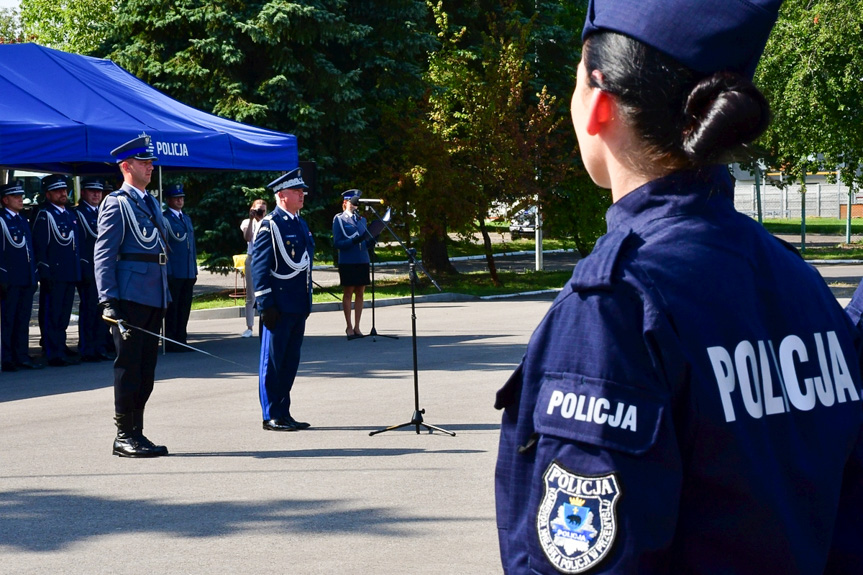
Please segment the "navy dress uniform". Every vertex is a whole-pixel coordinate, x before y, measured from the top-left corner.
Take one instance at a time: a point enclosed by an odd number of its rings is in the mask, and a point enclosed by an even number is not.
[[[126,179],[122,186],[103,200],[98,219],[98,234],[94,255],[94,264],[97,288],[104,317],[122,321],[158,334],[170,298],[167,279],[166,230],[163,217],[155,199],[143,189],[149,181],[149,172],[139,188],[129,183],[137,177],[129,172],[123,172]],[[143,434],[143,415],[145,406],[153,390],[159,339],[131,328],[123,335],[116,325],[112,329],[117,356],[114,362],[114,388],[115,422],[119,431],[114,443],[114,454],[131,457],[148,457],[168,454],[166,447],[153,445]],[[141,136],[111,151],[120,165],[133,159],[145,163],[155,160],[149,136]]]
[[[355,213],[351,213],[346,210],[334,216],[332,228],[333,244],[339,251],[339,265],[344,264],[370,264],[370,259],[368,251],[374,242],[367,230],[367,219]],[[360,196],[359,190],[351,189],[342,194],[343,198],[349,201]],[[366,279],[363,283],[353,283],[344,285],[366,285],[370,282]]]
[[[167,309],[165,323],[166,337],[182,343],[187,343],[187,326],[190,314],[197,275],[196,246],[193,226],[189,216],[181,210],[170,208],[163,211],[167,229],[169,252],[167,268],[168,282],[172,300]],[[165,195],[166,200],[186,197],[181,183],[166,188]],[[188,349],[166,342],[166,351],[189,351]]]
[[[859,573],[863,560],[859,538],[863,532],[863,410],[860,369],[861,337],[817,272],[791,247],[733,208],[733,184],[724,166],[677,171],[648,182],[617,199],[607,212],[607,232],[579,265],[532,336],[521,363],[497,395],[496,407],[504,410],[496,472],[497,523],[502,562],[506,573],[607,573],[670,574]],[[720,29],[720,45],[698,38],[706,56],[740,59],[729,68],[745,72],[755,67],[750,54],[720,49],[729,42],[748,44],[748,50],[759,55],[779,7],[750,2],[748,10],[764,10],[762,27],[749,28],[751,15],[737,5],[709,2],[592,0],[586,29],[600,24],[663,50],[665,38],[675,47],[688,41],[679,31]]]
[[[259,370],[259,393],[262,410],[264,430],[293,431],[309,427],[308,423],[296,421],[291,414],[291,390],[298,370],[306,320],[311,310],[312,286],[312,266],[315,244],[306,222],[295,213],[291,213],[279,206],[263,219],[254,240],[252,262],[256,302],[262,316],[260,365]],[[307,186],[302,179],[301,169],[297,168],[267,185],[277,194],[285,190],[305,190]]]
[[[109,330],[101,318],[101,311],[98,305],[98,292],[95,279],[94,260],[95,245],[98,234],[98,220],[99,204],[93,205],[82,199],[76,207],[78,226],[78,236],[80,244],[80,257],[81,279],[77,286],[79,298],[79,312],[78,316],[79,338],[78,350],[83,361],[98,361],[111,358],[107,348],[107,334]],[[99,178],[89,177],[81,180],[81,188],[85,191],[90,190],[101,194],[104,190],[104,184]]]
[[[67,358],[66,331],[70,321],[76,285],[81,279],[80,258],[80,242],[78,238],[78,228],[77,213],[65,207],[68,184],[62,175],[50,175],[42,179],[42,188],[47,197],[62,198],[62,206],[47,200],[35,218],[33,229],[33,241],[40,282],[39,300],[44,354],[48,364],[54,366],[64,366],[74,362]]]
[[[0,188],[0,198],[5,206],[0,219],[2,230],[2,261],[0,261],[0,315],[0,351],[3,371],[15,371],[21,368],[36,368],[41,366],[33,362],[29,355],[29,326],[37,280],[35,259],[29,222],[17,211],[8,207],[11,199],[16,198],[23,203],[24,186],[20,179]]]

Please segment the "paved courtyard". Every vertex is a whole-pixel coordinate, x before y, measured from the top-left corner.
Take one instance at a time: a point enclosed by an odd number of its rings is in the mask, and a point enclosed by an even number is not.
[[[346,341],[341,311],[317,311],[310,317],[300,373],[293,394],[295,417],[312,422],[312,430],[294,433],[263,432],[257,394],[258,338],[241,339],[242,318],[191,320],[190,343],[239,365],[192,353],[161,356],[145,420],[148,437],[169,447],[171,456],[146,461],[112,457],[113,411],[110,363],[0,374],[0,549],[3,573],[139,574],[284,572],[301,574],[362,573],[388,574],[499,573],[493,498],[493,474],[500,414],[493,409],[494,395],[519,361],[530,334],[550,303],[549,297],[516,300],[422,303],[416,306],[419,400],[426,422],[457,433],[455,437],[407,428],[370,437],[368,432],[409,421],[415,408],[410,305],[380,307],[376,311],[376,332],[388,336]]]

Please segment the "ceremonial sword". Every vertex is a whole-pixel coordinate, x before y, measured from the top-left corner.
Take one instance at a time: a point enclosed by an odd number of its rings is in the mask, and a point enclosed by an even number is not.
[[[107,317],[103,315],[102,319],[110,323],[117,325],[122,339],[127,340],[130,334],[128,330],[133,329],[160,339],[160,340],[184,347],[207,356],[239,366],[245,369],[249,369],[247,367],[234,361],[224,358],[215,355],[200,349],[153,332],[148,330],[131,324],[122,319],[118,320],[113,318]]]

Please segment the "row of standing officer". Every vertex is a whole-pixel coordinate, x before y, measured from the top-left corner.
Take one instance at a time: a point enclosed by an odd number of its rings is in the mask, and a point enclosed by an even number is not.
[[[82,179],[82,199],[74,209],[68,209],[68,184],[62,175],[48,175],[41,181],[46,200],[30,225],[22,214],[24,187],[18,180],[0,188],[0,200],[3,204],[2,231],[2,259],[0,263],[0,295],[2,299],[2,370],[37,369],[43,366],[29,356],[29,324],[38,278],[39,292],[39,323],[44,360],[50,366],[65,366],[79,362],[66,344],[66,332],[70,321],[75,291],[79,294],[79,335],[78,352],[81,361],[93,362],[113,359],[113,344],[108,329],[100,319],[93,256],[98,231],[97,220],[102,199],[111,189],[110,184],[97,178]],[[175,184],[165,192],[168,208],[163,212],[172,256],[167,267],[175,303],[168,308],[166,333],[168,337],[185,343],[192,291],[197,275],[195,239],[191,221],[182,211],[185,197],[182,184]],[[183,350],[180,345],[170,351]]]

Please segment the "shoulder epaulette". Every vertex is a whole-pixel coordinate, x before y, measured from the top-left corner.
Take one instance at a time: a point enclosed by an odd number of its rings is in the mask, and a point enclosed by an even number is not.
[[[572,287],[574,291],[593,289],[610,289],[614,282],[615,267],[618,262],[624,246],[628,238],[634,235],[631,229],[613,231],[601,237],[597,242],[591,254],[577,263],[571,282]]]

